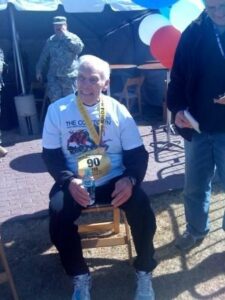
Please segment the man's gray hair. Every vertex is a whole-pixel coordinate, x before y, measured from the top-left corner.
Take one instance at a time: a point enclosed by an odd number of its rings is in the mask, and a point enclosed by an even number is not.
[[[110,68],[109,63],[98,57],[93,55],[84,55],[79,58],[79,64],[78,69],[83,65],[85,64],[93,66],[95,68],[101,72],[104,77],[104,79],[108,80],[110,77]]]

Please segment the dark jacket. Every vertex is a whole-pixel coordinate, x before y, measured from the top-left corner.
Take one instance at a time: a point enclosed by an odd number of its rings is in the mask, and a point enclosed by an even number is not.
[[[196,101],[202,101],[202,99],[197,99],[197,93],[200,83],[206,85],[204,86],[210,85],[210,82],[204,82],[204,76],[202,67],[203,65],[201,57],[206,49],[209,49],[213,43],[216,43],[215,35],[212,21],[210,20],[205,11],[199,16],[199,18],[191,23],[182,34],[175,54],[173,66],[171,72],[171,80],[168,86],[167,101],[168,109],[175,115],[178,111],[188,109],[192,112],[193,109],[196,105]],[[185,128],[183,129],[178,128],[179,133],[186,139],[190,140],[194,130]],[[202,123],[207,123],[206,119],[202,121]],[[222,76],[225,76],[225,69]],[[198,113],[194,116],[198,118]]]

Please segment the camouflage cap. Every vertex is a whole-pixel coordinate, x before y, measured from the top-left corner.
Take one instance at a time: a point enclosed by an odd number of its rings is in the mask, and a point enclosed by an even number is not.
[[[55,16],[53,19],[53,24],[57,24],[55,25],[60,24],[66,24],[67,22],[67,18],[64,16]]]

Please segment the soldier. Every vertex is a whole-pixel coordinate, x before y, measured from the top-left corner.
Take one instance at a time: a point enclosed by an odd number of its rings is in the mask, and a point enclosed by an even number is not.
[[[4,85],[2,77],[3,70],[4,64],[4,54],[2,49],[0,47],[0,92],[1,90]],[[1,146],[0,147],[0,158],[5,156],[7,154],[7,150]],[[1,113],[1,94],[0,96],[0,115]],[[0,130],[0,146],[1,144],[1,132]]]
[[[57,16],[53,18],[53,22],[55,34],[50,37],[46,42],[36,67],[36,77],[38,81],[42,81],[42,72],[48,63],[47,83],[48,81],[47,89],[47,93],[49,98],[51,102],[68,95],[74,92],[75,88],[75,81],[77,73],[77,62],[78,56],[81,52],[84,46],[80,38],[76,35],[72,33],[67,30],[67,21],[66,17],[62,16]]]

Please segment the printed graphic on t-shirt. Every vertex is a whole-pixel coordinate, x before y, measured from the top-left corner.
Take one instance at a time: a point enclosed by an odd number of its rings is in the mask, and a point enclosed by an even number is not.
[[[107,143],[107,142],[111,141],[110,139],[101,141],[100,145],[96,145],[92,138],[90,136],[89,132],[85,129],[79,129],[81,130],[74,131],[70,131],[70,136],[67,142],[67,147],[68,151],[72,154],[79,153],[83,152],[83,153],[88,151],[93,150],[100,146],[102,149],[103,147],[106,151],[107,150],[109,146]]]

